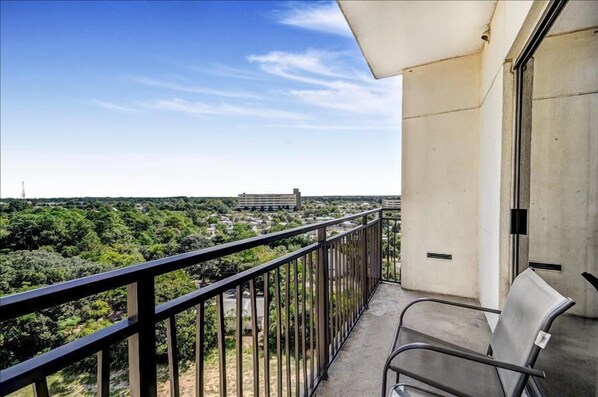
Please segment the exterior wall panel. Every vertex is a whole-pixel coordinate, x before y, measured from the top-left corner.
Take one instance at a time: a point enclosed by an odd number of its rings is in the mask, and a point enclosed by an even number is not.
[[[404,74],[404,108],[408,110],[403,116],[402,217],[402,282],[405,288],[469,297],[478,297],[477,258],[478,180],[479,94],[480,58],[477,54],[412,69]],[[452,254],[452,260],[426,258],[428,252]],[[442,88],[433,90],[434,82]],[[452,100],[453,96],[462,100]]]

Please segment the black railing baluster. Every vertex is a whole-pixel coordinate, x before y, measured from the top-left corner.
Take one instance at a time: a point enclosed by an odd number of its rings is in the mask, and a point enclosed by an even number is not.
[[[336,292],[334,301],[335,305],[336,317],[336,343],[334,347],[335,352],[337,352],[340,346],[343,335],[343,306],[342,283],[343,275],[341,267],[340,255],[338,247],[338,239],[334,244],[334,270],[336,285]]]
[[[328,297],[329,311],[329,320],[331,325],[330,332],[330,350],[329,357],[333,357],[335,352],[336,338],[336,327],[337,323],[335,307],[335,280],[336,276],[334,267],[336,262],[334,257],[334,253],[333,244],[329,243],[328,245],[329,249],[328,256],[328,268],[329,280],[330,288]]]
[[[341,241],[343,240],[338,240],[337,248],[338,252],[338,267],[339,277],[338,286],[338,290],[339,324],[340,322],[339,331],[339,346],[337,350],[340,349],[340,345],[341,345],[345,335],[345,324],[344,309],[345,311],[344,293],[345,289],[344,288],[345,277],[344,270],[341,247]]]
[[[368,276],[368,280],[367,284],[368,288],[368,300],[372,289],[372,262],[373,254],[372,235],[372,229],[369,225],[366,229],[366,234],[367,232],[366,239],[366,273]]]
[[[266,272],[264,275],[264,305],[263,332],[264,354],[264,396],[269,397],[270,395],[270,366],[269,343],[269,334],[270,320],[269,316],[270,310],[270,304],[269,285],[270,273]]]
[[[255,278],[249,281],[250,295],[251,317],[252,346],[253,370],[253,386],[254,384],[253,393],[254,397],[259,397],[259,359],[258,318],[256,297]],[[267,313],[265,310],[264,315]]]
[[[227,393],[226,361],[226,339],[224,304],[223,294],[221,292],[217,297],[216,303],[217,321],[218,356],[219,365],[220,397],[226,397]]]
[[[155,293],[154,278],[150,276],[143,276],[136,282],[127,286],[127,309],[129,319],[138,322],[138,332],[129,338],[128,346],[129,356],[129,370],[131,393],[131,397],[155,397],[157,393],[156,364],[155,357]]]
[[[345,264],[347,272],[347,320],[350,329],[353,323],[352,311],[353,307],[352,296],[352,276],[351,261],[350,254],[347,249],[347,243],[348,239],[346,237],[343,241],[343,248],[345,252]]]
[[[325,380],[328,378],[327,372],[329,356],[329,350],[330,346],[329,339],[329,308],[328,293],[329,289],[328,270],[328,251],[326,239],[326,228],[322,228],[318,230],[318,242],[321,248],[318,250],[317,277],[317,295],[318,304],[316,309],[317,317],[317,330],[318,346],[319,362],[318,375]]]
[[[351,265],[351,256],[348,250],[348,239],[346,236],[343,240],[343,248],[346,254],[345,260],[347,272],[347,297],[348,305],[347,310],[347,315],[349,327],[352,327],[353,323],[353,275]]]
[[[285,266],[286,277],[285,278],[285,324],[284,329],[286,360],[286,393],[287,397],[291,397],[291,359],[290,354],[291,354],[290,331],[290,279],[291,275],[290,270],[290,262],[287,262]]]
[[[179,378],[178,349],[177,340],[176,321],[173,315],[166,320],[167,340],[168,359],[170,383],[170,397],[180,397]]]
[[[346,245],[347,252],[349,253],[349,265],[351,269],[351,295],[352,317],[352,323],[355,323],[356,315],[356,280],[355,261],[354,256],[352,253],[352,247],[351,243],[352,241],[352,237],[348,235]]]
[[[380,282],[383,278],[383,258],[384,254],[383,249],[383,211],[381,208],[378,213],[379,225],[378,231],[379,253],[378,274],[378,278]]]
[[[295,370],[295,395],[298,396],[300,395],[300,368],[299,339],[299,311],[300,307],[298,295],[299,284],[298,281],[299,276],[298,265],[298,260],[293,260],[294,268],[294,278],[293,276],[294,284],[294,337],[295,341],[294,346]]]
[[[386,219],[386,252],[387,250],[386,260],[388,265],[386,268],[386,279],[390,278],[390,219]]]
[[[308,388],[307,383],[307,371],[306,338],[306,334],[307,330],[306,323],[306,301],[307,297],[306,290],[306,267],[308,266],[307,261],[307,255],[302,258],[302,270],[301,285],[302,291],[301,308],[302,340],[301,345],[302,349],[303,379],[303,393],[306,397]]]
[[[282,381],[283,383],[282,374],[282,366],[283,362],[282,355],[282,347],[281,343],[282,333],[281,302],[280,281],[280,268],[277,268],[275,272],[275,299],[276,321],[276,343],[277,365],[277,396],[282,397]]]
[[[48,397],[50,396],[48,387],[47,380],[46,378],[42,378],[44,379],[35,382],[33,386],[34,396],[37,397]]]
[[[341,290],[343,306],[342,312],[343,314],[343,323],[344,337],[348,336],[349,326],[349,305],[348,286],[349,286],[347,261],[347,257],[344,246],[345,237],[339,241],[339,245],[341,254],[340,263],[341,265],[343,278],[342,279],[342,290]]]
[[[242,340],[243,333],[243,305],[242,286],[239,284],[236,288],[236,376],[236,388],[238,397],[242,397],[243,393],[243,338]]]
[[[205,302],[200,302],[196,307],[196,383],[196,397],[204,397],[204,351],[205,329]]]
[[[397,257],[396,242],[397,226],[397,222],[395,219],[393,226],[393,236],[394,234],[393,241],[393,264],[394,274],[393,281],[397,281],[397,270],[396,265]]]
[[[315,309],[316,305],[315,304],[316,292],[314,282],[314,266],[313,255],[311,252],[309,255],[309,277],[310,299],[309,303],[310,305],[310,314],[309,318],[310,324],[310,374],[309,385],[310,389],[313,389],[314,385],[316,356],[314,346],[317,338],[316,333],[315,325],[316,321]]]
[[[367,259],[367,227],[360,231],[361,235],[361,242],[360,253],[362,270],[362,296],[361,307],[365,307],[367,305],[368,289]],[[362,225],[367,226],[367,218],[365,215],[362,219]]]
[[[105,348],[97,353],[97,397],[109,397],[110,389],[110,352],[109,348]]]

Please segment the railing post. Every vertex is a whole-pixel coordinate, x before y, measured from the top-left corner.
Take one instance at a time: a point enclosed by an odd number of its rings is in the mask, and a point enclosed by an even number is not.
[[[378,281],[381,282],[383,277],[382,278],[383,272],[383,218],[383,209],[380,209],[379,215],[379,244],[378,267]]]
[[[361,246],[361,255],[362,261],[361,261],[363,269],[362,268],[363,275],[362,279],[363,283],[362,289],[363,299],[363,304],[364,308],[368,308],[368,273],[367,269],[368,265],[368,259],[367,244],[368,246],[367,237],[367,216],[362,217],[363,233],[363,240]]]
[[[318,274],[317,283],[318,304],[317,308],[318,330],[318,337],[317,341],[318,345],[319,365],[319,372],[323,381],[328,379],[327,369],[329,358],[329,301],[328,286],[329,282],[328,259],[328,250],[326,238],[326,227],[317,230],[317,238],[320,245],[318,253],[317,274]]]
[[[155,353],[155,307],[154,280],[152,276],[144,276],[136,282],[127,286],[127,307],[129,319],[137,321],[139,332],[128,338],[129,368],[129,376],[131,397],[155,397],[157,393]]]

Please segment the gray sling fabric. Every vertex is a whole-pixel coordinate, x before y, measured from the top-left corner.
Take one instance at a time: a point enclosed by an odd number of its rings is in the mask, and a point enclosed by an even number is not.
[[[503,311],[492,336],[491,345],[494,358],[500,361],[526,366],[533,362],[537,356],[539,349],[534,343],[539,331],[546,328],[554,316],[563,306],[568,304],[569,300],[561,295],[543,280],[531,269],[527,269],[516,278],[511,288]],[[516,390],[520,388],[525,377],[518,373],[498,368],[498,373],[506,395],[511,396]]]
[[[428,350],[411,350],[397,356],[392,362],[391,369],[416,380],[434,386],[439,383],[444,389],[455,395],[464,396],[504,397],[502,386],[495,367]]]

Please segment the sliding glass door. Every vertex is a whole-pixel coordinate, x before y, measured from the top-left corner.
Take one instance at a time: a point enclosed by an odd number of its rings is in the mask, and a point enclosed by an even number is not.
[[[551,345],[540,357],[537,367],[546,370],[547,380],[537,382],[543,395],[598,395],[598,291],[582,274],[598,276],[598,3],[589,1],[554,2],[551,15],[547,15],[534,40],[517,66],[517,107],[516,174],[514,222],[521,224],[514,238],[515,274],[531,266],[546,281],[561,293],[572,298],[576,303],[567,316],[555,323]]]

